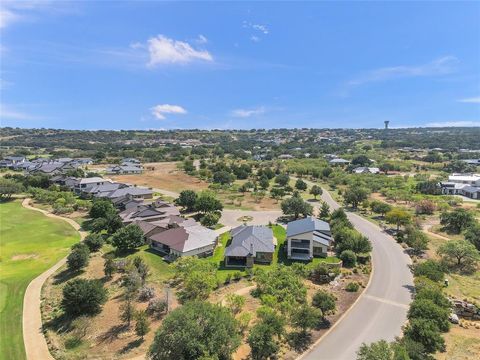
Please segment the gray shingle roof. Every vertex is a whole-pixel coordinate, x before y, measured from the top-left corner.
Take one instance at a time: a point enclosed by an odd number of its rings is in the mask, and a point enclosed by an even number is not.
[[[269,252],[273,253],[274,251],[273,233],[271,229],[265,226],[248,226],[242,225],[231,230],[232,240],[230,245],[225,249],[225,256],[246,256],[250,254],[255,257],[257,252]]]
[[[330,227],[328,223],[322,220],[320,220],[312,216],[310,216],[303,219],[292,221],[287,224],[287,237],[313,231],[330,231]]]

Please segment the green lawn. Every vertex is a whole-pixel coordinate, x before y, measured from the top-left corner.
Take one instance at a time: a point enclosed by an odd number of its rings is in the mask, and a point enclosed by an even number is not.
[[[49,218],[36,211],[24,209],[18,200],[6,203],[0,203],[0,354],[0,360],[7,360],[13,359],[18,360],[25,359],[25,354],[22,333],[22,314],[24,291],[31,280],[46,270],[66,255],[70,246],[81,239],[78,232],[65,222],[61,220]]]

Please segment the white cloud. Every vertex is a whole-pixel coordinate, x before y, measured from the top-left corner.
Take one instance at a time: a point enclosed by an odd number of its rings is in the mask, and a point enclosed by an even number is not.
[[[269,34],[269,30],[266,25],[260,24],[252,24],[251,26],[252,28],[261,32],[266,35],[267,34]]]
[[[236,109],[231,111],[231,115],[235,117],[244,118],[246,118],[263,114],[266,112],[266,108],[262,106],[260,107],[248,109]]]
[[[22,120],[34,120],[43,119],[43,117],[38,116],[29,114],[12,108],[4,104],[0,104],[0,119]]]
[[[458,102],[467,103],[480,103],[480,96],[477,97],[467,98],[466,98],[458,100]]]
[[[208,39],[204,36],[205,35],[199,34],[197,40],[195,41],[199,44],[204,44],[208,43]]]
[[[153,66],[161,64],[178,64],[176,63],[185,64],[196,60],[209,61],[207,62],[213,61],[212,55],[207,51],[194,49],[189,43],[168,38],[163,35],[159,35],[156,37],[150,38],[148,41],[149,61],[148,65]],[[138,44],[134,44],[135,48],[139,46]]]
[[[422,77],[435,76],[449,74],[455,71],[458,60],[455,56],[445,56],[440,58],[435,59],[429,63],[417,65],[402,65],[391,67],[386,67],[372,70],[358,77],[351,80],[347,83],[348,88],[362,85],[367,83],[387,81],[393,79],[411,77]]]
[[[157,105],[151,108],[152,113],[157,119],[162,120],[166,119],[165,113],[166,114],[186,114],[187,112],[184,108],[178,105],[162,104],[161,105]]]
[[[479,127],[480,125],[480,121],[446,121],[442,122],[434,122],[428,123],[424,126],[429,127]]]
[[[260,42],[261,40],[260,38],[254,35],[253,34],[250,38],[250,40],[252,40],[254,42]]]
[[[18,15],[11,11],[5,8],[0,8],[0,28],[5,28],[16,21],[20,18]]]

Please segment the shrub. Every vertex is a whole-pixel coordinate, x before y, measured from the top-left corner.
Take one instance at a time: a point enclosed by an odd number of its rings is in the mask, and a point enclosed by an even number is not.
[[[168,306],[167,302],[163,299],[153,299],[149,301],[147,308],[147,313],[156,318],[160,318],[164,313],[166,313]]]
[[[353,251],[349,250],[344,250],[339,256],[342,261],[344,266],[347,267],[353,267],[355,266],[357,261],[357,257],[355,253]]]
[[[314,295],[312,299],[312,305],[315,307],[320,309],[324,315],[331,313],[334,313],[336,308],[336,302],[335,304],[336,299],[334,295],[326,291],[322,290],[318,290]]]
[[[99,234],[92,233],[92,234],[87,235],[84,240],[84,242],[88,247],[91,252],[95,252],[99,250],[103,246],[104,242],[104,241],[103,237]]]
[[[434,260],[427,260],[417,264],[413,266],[413,273],[415,277],[421,276],[425,276],[431,280],[438,282],[442,281],[444,278],[445,271],[444,267],[441,263]]]
[[[88,315],[97,313],[101,310],[101,306],[107,301],[107,293],[103,286],[101,281],[97,280],[75,279],[68,282],[63,289],[63,297],[61,306],[67,314],[75,316],[82,315]]]
[[[123,251],[127,251],[132,250],[144,244],[144,238],[143,233],[139,226],[135,224],[131,224],[119,229],[112,237],[111,241],[113,246],[115,246],[118,250]]]
[[[68,255],[67,260],[67,265],[70,271],[77,271],[83,268],[88,265],[90,252],[88,246],[82,243],[79,243],[72,246],[72,252]]]
[[[218,222],[220,218],[220,213],[218,212],[210,212],[201,217],[200,222],[203,226],[207,227],[211,227],[215,226]]]
[[[242,275],[240,271],[237,271],[233,274],[233,278],[235,281],[239,281],[242,277]]]
[[[139,291],[139,300],[142,301],[146,301],[151,299],[155,297],[155,290],[153,287],[143,286]]]
[[[359,290],[360,286],[357,282],[351,282],[346,285],[346,291],[351,292],[357,292]]]

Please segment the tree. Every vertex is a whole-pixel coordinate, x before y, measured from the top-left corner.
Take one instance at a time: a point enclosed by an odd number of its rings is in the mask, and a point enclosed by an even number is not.
[[[181,289],[178,293],[178,297],[180,302],[184,303],[188,301],[195,300],[206,300],[217,284],[216,278],[214,274],[208,272],[198,271],[194,271],[188,274],[187,274],[183,281],[183,285]]]
[[[424,348],[426,352],[430,353],[434,353],[437,351],[441,351],[445,348],[445,344],[444,340],[441,335],[437,326],[433,321],[425,319],[412,319],[406,327],[404,331],[404,336],[408,339],[410,339],[421,344]]]
[[[342,261],[344,267],[353,267],[355,266],[357,261],[357,257],[355,253],[351,250],[343,250],[339,256]]]
[[[262,306],[257,309],[257,316],[260,322],[268,326],[271,330],[273,334],[280,337],[284,334],[285,330],[285,324],[286,322],[284,317],[271,307],[267,306]]]
[[[405,235],[406,235],[405,242],[416,254],[420,254],[423,251],[428,249],[428,244],[429,240],[426,234],[410,225],[406,230]]]
[[[101,306],[107,301],[107,294],[101,281],[97,280],[75,279],[68,282],[63,289],[63,297],[61,305],[64,310],[67,314],[75,316],[82,315],[89,315],[97,313],[101,310]]]
[[[468,241],[464,240],[451,240],[444,243],[438,248],[437,252],[442,258],[448,266],[455,266],[462,269],[467,269],[471,268],[475,266],[479,260],[480,254],[473,244]]]
[[[96,252],[100,250],[104,243],[104,239],[103,238],[100,234],[92,233],[85,237],[84,242],[88,247],[91,253],[92,252]]]
[[[343,196],[346,204],[351,204],[353,208],[357,208],[360,203],[368,198],[368,192],[365,188],[354,186],[356,187],[350,187],[344,192]]]
[[[245,297],[232,293],[227,295],[226,300],[227,307],[231,310],[234,315],[238,314],[242,309],[245,304]]]
[[[480,251],[480,223],[476,222],[475,224],[469,226],[466,231],[465,234],[465,240],[469,241],[470,242]]]
[[[285,192],[284,189],[277,187],[273,187],[270,191],[271,197],[277,200],[277,201],[285,196]]]
[[[428,181],[423,181],[416,184],[416,191],[423,194],[428,195],[437,195],[441,194],[441,188],[438,183],[438,181],[432,180],[426,180]]]
[[[454,210],[450,212],[445,212],[440,215],[440,224],[444,226],[450,232],[458,234],[467,228],[475,223],[475,219],[474,214],[462,208]]]
[[[302,179],[297,179],[295,184],[295,188],[300,191],[302,191],[306,190],[308,186],[307,185]]]
[[[363,343],[357,352],[357,360],[394,360],[394,352],[392,348],[389,343],[384,340],[380,340],[380,341],[372,343],[368,345]]]
[[[294,215],[294,218],[297,219],[301,213],[304,217],[305,216],[311,215],[313,210],[312,206],[299,197],[293,196],[289,198],[282,201],[281,206],[282,210],[285,215]]]
[[[222,203],[216,198],[215,193],[208,191],[202,191],[198,196],[195,203],[195,210],[203,214],[210,212],[222,211],[223,207]]]
[[[93,219],[102,218],[107,218],[109,215],[116,214],[116,213],[115,209],[113,205],[109,200],[99,199],[94,201],[92,206],[89,212],[89,216]]]
[[[310,306],[306,305],[302,305],[294,311],[291,317],[291,322],[293,326],[300,329],[301,333],[305,335],[308,329],[315,328],[323,317],[323,315],[320,309]]]
[[[380,201],[375,200],[370,203],[370,207],[373,212],[379,214],[381,214],[382,217],[385,217],[385,214],[391,210],[392,208],[390,204]]]
[[[433,302],[432,300],[424,298],[416,298],[411,304],[408,313],[408,320],[419,319],[424,319],[429,320],[435,323],[439,330],[443,332],[447,332],[450,327],[449,319],[450,309],[441,307]]]
[[[88,246],[82,243],[79,243],[72,246],[72,252],[68,255],[67,260],[67,265],[69,270],[74,271],[78,271],[88,265],[90,252]]]
[[[334,313],[336,309],[336,299],[334,295],[326,291],[322,290],[318,290],[314,295],[312,299],[312,306],[319,308],[322,312],[323,316]]]
[[[130,251],[144,244],[144,236],[142,231],[138,225],[134,224],[130,224],[118,230],[112,237],[111,241],[112,245],[122,252],[126,251]]]
[[[325,202],[322,202],[322,204],[320,208],[320,212],[319,217],[324,220],[327,220],[330,216],[330,209],[329,205]]]
[[[192,190],[185,190],[181,191],[179,196],[174,202],[176,206],[184,207],[185,211],[190,212],[194,211],[195,204],[197,199],[197,194]]]
[[[247,341],[251,349],[251,353],[252,359],[257,360],[261,360],[268,359],[275,356],[274,355],[278,353],[279,347],[278,343],[274,340],[272,330],[266,323],[260,322],[253,326],[250,331]]]
[[[235,179],[235,176],[232,174],[226,171],[222,171],[224,170],[216,172],[213,175],[213,181],[214,183],[218,183],[224,185],[232,183]]]
[[[371,160],[365,155],[358,155],[353,158],[351,164],[357,166],[367,166],[371,164]]]
[[[128,327],[130,327],[131,322],[134,318],[135,313],[135,309],[133,305],[131,297],[127,297],[127,299],[120,307],[120,319],[125,322],[126,322]]]
[[[156,333],[152,344],[149,350],[148,355],[151,360],[167,360],[174,359],[195,360],[207,355],[210,359],[228,360],[239,345],[241,339],[238,323],[229,310],[219,305],[203,302],[190,302],[174,310],[166,316]]]
[[[107,278],[110,279],[115,271],[115,264],[114,260],[110,257],[108,257],[105,259],[104,266],[104,273]]]
[[[406,211],[398,208],[394,208],[387,213],[386,214],[385,218],[387,223],[391,224],[395,224],[397,227],[397,231],[399,231],[400,227],[400,226],[404,226],[410,223],[411,221],[411,215]]]
[[[431,280],[437,282],[443,281],[445,273],[444,267],[441,263],[434,260],[426,260],[426,261],[418,263],[413,266],[413,273],[415,277],[425,276]]]
[[[270,186],[269,179],[266,177],[261,177],[259,181],[259,184],[262,189],[266,190]]]
[[[280,174],[276,176],[274,180],[277,185],[284,187],[289,184],[290,179],[288,175],[286,174]]]
[[[149,274],[150,270],[150,269],[146,262],[140,257],[135,257],[133,260],[133,264],[140,277],[142,281],[142,285],[145,285],[146,279]]]
[[[7,179],[3,177],[0,177],[0,199],[7,199],[11,198],[12,195],[15,194],[21,193],[24,189],[24,187],[19,183],[14,180],[10,179]]]
[[[203,226],[210,227],[212,227],[216,225],[220,219],[221,215],[219,212],[210,212],[201,217],[200,222]]]
[[[314,196],[315,200],[317,197],[318,196],[323,194],[323,191],[321,187],[317,185],[313,185],[311,189],[310,190],[310,194]]]
[[[136,319],[135,332],[137,336],[141,337],[141,338],[143,342],[144,337],[150,330],[150,323],[147,316],[146,311],[138,311],[135,316]]]
[[[416,214],[425,214],[432,215],[435,210],[435,205],[432,201],[424,199],[420,201],[416,204],[415,209]]]

